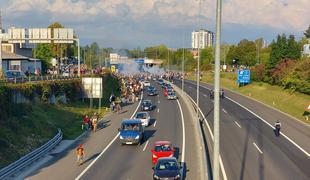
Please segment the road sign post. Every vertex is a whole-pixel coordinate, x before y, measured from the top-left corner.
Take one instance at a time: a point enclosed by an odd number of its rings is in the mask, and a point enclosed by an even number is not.
[[[240,87],[250,83],[250,70],[239,70],[237,71],[238,75],[237,82],[239,86]]]

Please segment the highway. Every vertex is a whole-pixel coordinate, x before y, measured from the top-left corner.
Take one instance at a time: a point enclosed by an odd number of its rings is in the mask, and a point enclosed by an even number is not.
[[[309,127],[305,126],[300,133],[304,137],[302,146],[302,150],[295,145],[282,135],[279,137],[275,137],[273,129],[259,118],[244,108],[227,98],[223,98],[221,102],[220,139],[220,153],[222,158],[225,171],[228,179],[251,180],[278,179],[285,180],[285,179],[290,180],[294,179],[303,180],[309,179],[310,175],[310,158],[307,150],[310,140]],[[213,132],[213,100],[210,99],[209,92],[205,85],[200,87],[200,102],[199,106],[206,118]],[[184,89],[196,102],[196,85],[190,81],[185,81]],[[175,79],[174,83],[181,88],[181,81]],[[281,116],[274,112],[274,118]],[[259,113],[265,114],[264,111]]]
[[[105,179],[110,180],[122,179],[120,180],[152,179],[151,149],[156,141],[161,140],[170,140],[177,148],[177,153],[179,162],[183,162],[184,169],[188,171],[186,174],[186,179],[200,179],[201,172],[200,161],[200,144],[195,137],[192,126],[194,126],[191,115],[188,111],[182,100],[168,100],[164,97],[162,88],[153,82],[152,83],[158,90],[160,96],[150,96],[144,95],[143,99],[150,99],[157,106],[154,110],[150,112],[151,118],[151,125],[145,129],[146,135],[146,139],[142,145],[133,146],[131,145],[125,145],[121,146],[118,137],[118,133],[117,129],[120,125],[121,119],[125,118],[129,118],[135,114],[139,108],[133,107],[126,113],[126,117],[120,115],[121,118],[112,122],[110,127],[100,130],[109,136],[105,136],[98,134],[101,137],[96,137],[97,132],[91,135],[93,136],[84,141],[87,144],[93,142],[86,147],[97,149],[94,151],[86,152],[87,159],[86,163],[79,167],[74,163],[75,159],[73,147],[65,154],[58,159],[45,165],[42,169],[37,171],[28,177],[27,179],[72,179]]]

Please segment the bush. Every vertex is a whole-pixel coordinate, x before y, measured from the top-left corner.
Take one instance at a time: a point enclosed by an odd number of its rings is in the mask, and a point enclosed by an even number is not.
[[[283,59],[285,60],[281,60],[270,72],[271,78],[271,84],[282,85],[282,81],[284,77],[285,78],[295,66],[296,62],[295,60],[287,59]]]
[[[251,79],[255,81],[258,81],[259,82],[264,80],[265,69],[265,65],[264,64],[260,64],[258,65],[257,65],[251,68]]]
[[[282,86],[287,89],[291,89],[292,91],[296,91],[310,95],[310,58],[307,59],[299,62],[295,66],[292,71],[291,69],[289,72],[282,80]]]

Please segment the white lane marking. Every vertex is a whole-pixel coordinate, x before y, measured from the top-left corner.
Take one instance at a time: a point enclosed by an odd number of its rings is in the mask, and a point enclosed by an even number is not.
[[[148,140],[145,145],[143,149],[143,151],[145,151],[147,146],[149,142],[149,140]]]
[[[203,94],[204,97],[209,97],[207,95]]]
[[[181,114],[182,124],[182,132],[183,136],[182,145],[182,155],[181,162],[184,162],[185,160],[185,136],[186,138],[185,131],[185,126],[183,113],[179,100],[177,100],[178,106]]]
[[[251,113],[258,118],[268,125],[273,129],[275,129],[274,126],[273,126],[268,122],[261,117],[259,116],[255,113],[239,103],[232,99],[226,96],[224,97],[226,98],[238,105],[246,110]],[[290,142],[294,145],[307,156],[308,156],[308,158],[310,157],[310,153],[309,153],[300,146],[286,135],[284,133],[280,132],[280,134],[284,137]],[[210,88],[204,86],[200,86],[206,89],[210,90]],[[194,85],[196,85],[190,82],[189,83]]]
[[[153,126],[155,127],[157,122],[156,119]]]
[[[241,128],[241,126],[238,122],[234,121],[236,125],[240,128]]]
[[[212,141],[214,142],[214,137],[208,122],[205,117],[205,116],[201,110],[202,109],[198,108],[199,111],[203,117],[204,120],[208,128],[208,130],[211,136]],[[227,177],[223,162],[222,161],[221,155],[219,155],[220,166],[223,177],[224,180],[227,180]],[[196,104],[194,100],[186,93],[189,98],[194,104],[196,107]]]
[[[74,179],[77,180],[78,180],[91,168],[95,163],[108,149],[114,142],[119,136],[121,134],[118,132],[116,136],[113,139],[102,151],[87,167],[78,175],[79,176]],[[137,107],[134,112],[130,118],[131,119],[132,119],[138,110],[141,104],[143,97],[143,92],[141,98],[141,99]]]
[[[227,111],[223,108],[222,107],[222,111],[227,114]]]
[[[160,100],[158,100],[158,105],[160,102]]]
[[[160,109],[159,111],[159,107],[157,110],[157,113],[159,113]]]
[[[263,153],[260,149],[256,144],[254,141],[253,144],[260,153],[260,154],[264,154]]]

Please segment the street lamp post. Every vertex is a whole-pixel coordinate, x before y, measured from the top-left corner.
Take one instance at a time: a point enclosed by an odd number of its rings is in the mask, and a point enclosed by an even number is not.
[[[220,89],[220,57],[221,51],[220,47],[221,43],[221,28],[222,4],[222,0],[217,0],[216,19],[216,39],[215,60],[215,67],[214,88],[214,136],[214,140],[213,161],[213,176],[214,180],[219,180],[219,158],[220,152],[219,154],[219,149],[220,141],[219,143],[220,137],[219,127],[220,117],[220,101],[219,97]]]

